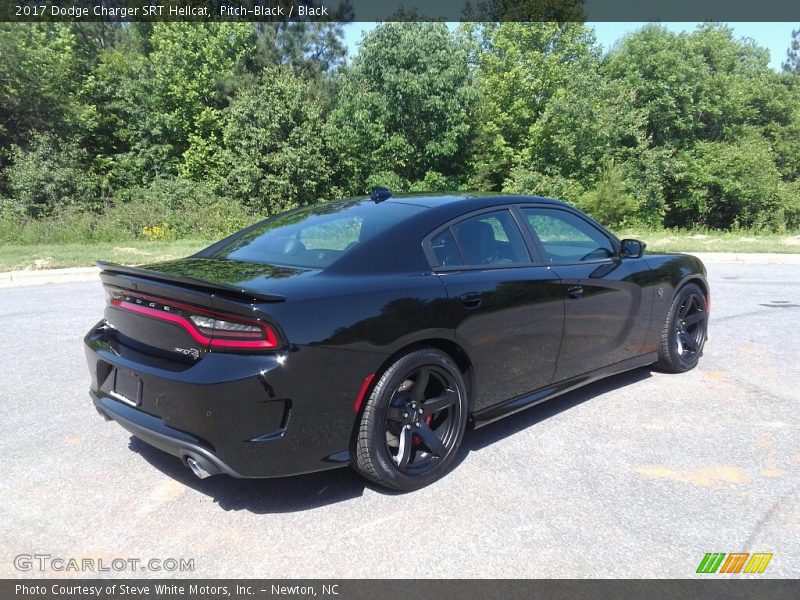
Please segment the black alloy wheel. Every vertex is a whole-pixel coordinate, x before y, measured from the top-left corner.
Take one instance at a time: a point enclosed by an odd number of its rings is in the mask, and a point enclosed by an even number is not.
[[[413,352],[402,357],[389,367],[377,383],[368,400],[360,422],[355,451],[355,468],[370,479],[389,488],[406,491],[414,490],[429,484],[443,475],[454,458],[463,438],[467,414],[467,403],[462,374],[449,356],[435,349],[426,349]]]
[[[443,369],[433,366],[423,366],[410,373],[397,389],[389,403],[385,424],[387,449],[400,471],[409,474],[421,474],[431,470],[449,451],[458,436],[456,415],[458,396],[452,377]]]
[[[663,330],[659,350],[659,359],[658,366],[670,372],[685,372],[696,366],[702,353],[707,336],[708,313],[706,296],[697,284],[691,283],[681,288],[675,296]]]

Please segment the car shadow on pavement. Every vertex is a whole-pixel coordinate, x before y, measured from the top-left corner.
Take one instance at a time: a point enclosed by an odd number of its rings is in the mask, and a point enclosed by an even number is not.
[[[228,511],[246,510],[258,514],[294,512],[317,508],[361,496],[366,488],[372,486],[349,468],[341,468],[320,472],[288,477],[261,479],[238,479],[223,474],[200,480],[177,458],[161,451],[131,436],[129,447],[157,469],[179,482],[209,497],[222,509]]]
[[[367,489],[386,495],[398,494],[367,482],[348,467],[290,477],[263,479],[238,479],[222,475],[200,480],[179,460],[131,436],[129,448],[167,476],[211,498],[222,509],[228,511],[246,510],[258,514],[294,512],[313,509],[358,497]],[[510,418],[506,418],[473,431],[467,431],[462,448],[454,463],[454,468],[466,459],[470,452],[478,451],[490,445],[604,393],[644,380],[651,376],[650,368],[642,368],[607,378],[520,412]]]
[[[560,413],[570,409],[582,403],[593,399],[602,394],[613,391],[644,380],[651,377],[651,367],[643,367],[603,379],[521,411],[512,416],[500,420],[467,433],[462,448],[461,455],[456,461],[460,463],[471,451],[477,451],[496,442],[519,432]]]

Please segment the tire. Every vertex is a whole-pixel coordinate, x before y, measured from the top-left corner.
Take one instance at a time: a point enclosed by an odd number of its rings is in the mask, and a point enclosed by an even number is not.
[[[678,373],[689,371],[697,365],[707,336],[708,317],[706,295],[696,283],[688,283],[679,289],[675,295],[667,316],[662,332],[658,351],[659,359],[656,365],[659,369],[669,372]]]
[[[468,409],[466,390],[461,372],[449,356],[435,349],[421,349],[402,356],[385,371],[376,384],[365,405],[356,436],[353,466],[362,476],[380,485],[394,490],[411,491],[421,488],[437,480],[447,473],[460,448],[466,426]]]

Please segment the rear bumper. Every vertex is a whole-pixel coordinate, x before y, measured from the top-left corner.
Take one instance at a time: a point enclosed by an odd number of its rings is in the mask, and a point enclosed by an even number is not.
[[[115,421],[139,439],[152,446],[181,459],[191,469],[190,460],[201,469],[205,476],[224,474],[239,478],[244,477],[216,456],[211,449],[205,447],[202,441],[187,433],[164,425],[161,419],[145,413],[107,396],[99,397],[90,390],[90,394],[98,412],[105,417]]]
[[[173,359],[146,354],[121,342],[114,330],[101,321],[85,338],[85,351],[91,379],[90,394],[97,409],[103,416],[117,422],[139,439],[181,459],[190,467],[193,461],[208,474],[224,473],[234,477],[253,478],[286,476],[349,465],[349,449],[356,417],[353,405],[365,376],[375,370],[386,357],[380,354],[315,347],[295,347],[283,354],[241,354],[209,353],[195,361],[180,357]],[[134,406],[121,401],[115,378],[122,372],[132,374],[139,382],[140,396]]]

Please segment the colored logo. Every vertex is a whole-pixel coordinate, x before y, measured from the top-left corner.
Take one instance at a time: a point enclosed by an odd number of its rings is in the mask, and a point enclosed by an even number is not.
[[[699,565],[696,572],[698,573],[707,574],[717,573],[722,574],[736,574],[740,573],[751,574],[758,574],[763,573],[774,555],[770,553],[706,553]]]

